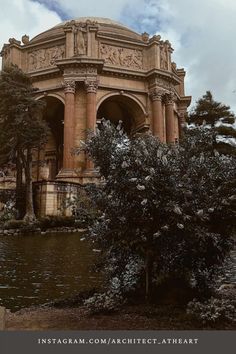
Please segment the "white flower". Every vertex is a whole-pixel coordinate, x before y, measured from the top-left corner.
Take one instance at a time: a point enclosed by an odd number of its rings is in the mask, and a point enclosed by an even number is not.
[[[125,161],[124,160],[121,166],[123,168],[127,168],[129,166],[127,162]]]
[[[143,199],[145,200],[142,200],[141,205],[143,205],[143,206],[147,204],[147,199]]]
[[[153,236],[154,238],[158,238],[161,234],[159,230],[158,232],[154,233]]]
[[[174,212],[179,215],[182,215],[181,209],[176,205],[174,208]]]
[[[196,214],[200,217],[202,217],[204,213],[203,210],[204,209],[199,209],[201,210],[198,210]]]
[[[167,165],[168,164],[168,160],[167,160],[166,156],[162,156],[162,161],[164,165]]]
[[[137,180],[137,178],[130,178],[130,182],[136,182]]]
[[[168,230],[169,228],[169,226],[167,225],[165,225],[160,229],[164,230]]]
[[[137,189],[141,191],[144,190],[145,190],[145,186],[143,185],[139,185],[138,183],[137,188]]]
[[[184,225],[179,223],[178,222],[177,226],[179,229],[183,229],[184,227]]]

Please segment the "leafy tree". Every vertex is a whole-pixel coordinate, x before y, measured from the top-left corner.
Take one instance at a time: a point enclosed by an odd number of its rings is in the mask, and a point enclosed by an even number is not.
[[[217,271],[222,265],[231,248],[231,238],[235,209],[235,190],[236,162],[235,158],[219,154],[213,150],[215,136],[212,131],[201,128],[187,130],[181,144],[177,146],[168,146],[159,142],[154,136],[146,135],[130,139],[123,133],[120,123],[116,129],[108,121],[103,121],[96,134],[91,136],[87,143],[86,151],[90,155],[104,180],[101,192],[94,194],[101,213],[90,229],[90,238],[102,251],[105,263],[103,264],[110,277],[119,277],[121,285],[125,282],[124,272],[135,259],[136,268],[140,267],[139,275],[136,274],[138,284],[145,284],[146,299],[150,297],[154,284],[164,278],[180,278],[186,280],[198,289],[207,289],[215,278]]]
[[[201,97],[197,102],[195,107],[189,115],[188,120],[189,123],[193,123],[197,125],[201,125],[205,124],[209,125],[217,131],[218,137],[216,146],[217,150],[223,153],[236,154],[236,136],[235,121],[236,117],[230,110],[230,106],[224,104],[220,102],[215,101],[211,92],[206,90],[206,94]]]
[[[0,162],[2,166],[5,163],[14,162],[16,165],[17,176],[16,181],[16,206],[20,215],[22,212],[22,206],[20,202],[21,193],[23,186],[23,178],[25,178],[25,196],[26,206],[25,219],[32,220],[35,218],[33,206],[32,187],[32,153],[33,149],[38,148],[41,144],[46,142],[47,134],[47,128],[46,124],[41,118],[40,114],[44,106],[43,102],[35,100],[34,95],[36,90],[32,85],[30,77],[25,74],[15,65],[8,66],[1,72],[0,81]]]

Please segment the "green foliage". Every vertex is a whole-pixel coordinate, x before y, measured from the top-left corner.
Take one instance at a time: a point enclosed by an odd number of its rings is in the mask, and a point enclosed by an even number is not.
[[[16,206],[19,216],[22,214],[22,198],[21,193],[23,189],[22,187],[23,175],[25,176],[25,183],[26,215],[29,220],[34,218],[32,194],[32,150],[39,147],[46,142],[48,130],[46,122],[41,119],[41,113],[45,103],[34,98],[36,90],[32,85],[30,77],[25,74],[15,65],[10,65],[1,72],[0,79],[0,166],[11,162],[16,164],[16,169],[17,175],[16,182]]]
[[[14,203],[10,202],[7,202],[4,206],[4,207],[0,212],[0,224],[4,223],[5,222],[14,218],[15,218],[16,214],[16,211],[14,207]]]
[[[159,142],[155,137],[147,135],[130,139],[123,133],[120,123],[116,129],[109,122],[103,121],[96,134],[87,141],[87,151],[93,159],[104,180],[101,193],[93,195],[101,213],[90,229],[90,239],[102,250],[103,260],[102,266],[110,276],[110,280],[115,274],[120,278],[131,259],[138,258],[141,265],[139,269],[139,279],[146,288],[146,294],[150,292],[154,278],[175,277],[185,279],[194,287],[204,292],[214,285],[214,280],[232,246],[231,238],[235,214],[235,192],[236,160],[232,157],[221,155],[213,150],[216,138],[213,132],[200,127],[186,131],[185,136],[180,145],[168,146]]]
[[[218,137],[215,146],[219,152],[226,154],[232,155],[236,155],[236,139],[236,131],[235,126],[236,118],[234,114],[230,111],[230,107],[222,103],[215,101],[211,92],[207,91],[197,102],[195,106],[189,115],[188,119],[188,123],[193,123],[196,125],[201,125],[206,124],[211,126],[211,128],[215,129]]]
[[[94,194],[100,192],[99,188],[92,184],[87,184],[89,185],[84,186],[84,188],[80,190],[77,196],[72,200],[70,200],[67,206],[71,207],[74,218],[75,218],[76,226],[81,227],[87,227],[92,224],[99,214],[99,210],[97,204],[96,206],[95,201]]]
[[[30,77],[25,74],[15,65],[11,65],[3,70],[0,77],[0,98],[1,102],[0,109],[0,156],[3,161],[15,160],[15,155],[17,150],[20,149],[22,153],[28,148],[36,148],[46,141],[47,135],[47,127],[45,122],[40,117],[40,113],[44,107],[44,102],[35,100],[34,95],[37,90],[32,85]]]
[[[218,322],[224,320],[236,321],[236,301],[211,297],[211,298],[204,302],[200,302],[195,299],[188,303],[187,309],[187,313],[196,319],[199,320],[204,324],[208,323],[213,323]]]
[[[18,220],[12,219],[5,222],[4,227],[4,229],[8,229],[6,230],[13,229],[20,229],[26,227],[27,223],[23,220]]]

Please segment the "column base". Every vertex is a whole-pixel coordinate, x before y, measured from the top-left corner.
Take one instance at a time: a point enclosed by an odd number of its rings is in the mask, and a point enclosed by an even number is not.
[[[71,182],[77,182],[78,178],[78,175],[74,169],[68,169],[64,168],[60,170],[56,177],[57,180],[59,180]]]
[[[81,171],[77,173],[76,170],[72,169],[62,169],[58,174],[55,179],[58,180],[68,182],[72,182],[82,184],[93,183],[97,184],[100,183],[101,179],[99,172],[95,169],[94,168],[90,168],[83,171]]]

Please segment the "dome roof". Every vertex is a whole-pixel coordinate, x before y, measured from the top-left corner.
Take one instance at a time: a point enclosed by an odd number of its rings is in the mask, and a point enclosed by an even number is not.
[[[141,40],[141,35],[120,23],[107,18],[93,17],[80,17],[73,20],[75,24],[91,22],[91,23],[95,23],[99,25],[99,31],[107,33],[126,37],[138,40]],[[33,38],[30,42],[33,43],[42,41],[55,38],[65,34],[63,28],[67,23],[69,24],[72,20],[68,20],[63,22],[62,22],[57,25],[46,31],[41,33]]]

